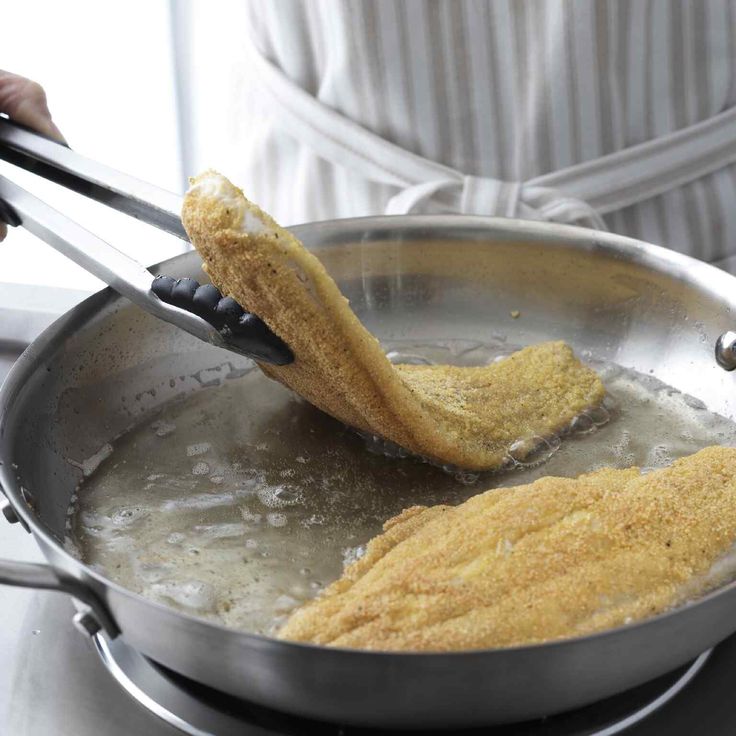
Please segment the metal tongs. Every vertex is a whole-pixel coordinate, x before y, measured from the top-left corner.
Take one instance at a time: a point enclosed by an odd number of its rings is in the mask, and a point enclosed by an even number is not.
[[[247,312],[232,298],[222,296],[213,284],[201,285],[193,279],[176,279],[166,276],[156,277],[144,266],[4,177],[0,175],[0,218],[12,226],[22,226],[137,305],[157,317],[173,324],[205,342],[240,353],[261,362],[284,365],[293,361],[292,351],[260,318]],[[0,158],[178,237],[188,240],[180,219],[181,197],[84,157],[65,146],[0,116]]]

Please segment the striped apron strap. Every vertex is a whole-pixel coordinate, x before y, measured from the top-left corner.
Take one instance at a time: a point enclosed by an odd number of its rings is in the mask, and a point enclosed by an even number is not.
[[[586,219],[595,227],[605,228],[602,215],[648,199],[709,174],[736,161],[736,106],[694,125],[608,155],[534,178],[525,182],[507,182],[492,178],[471,176],[408,151],[370,131],[317,99],[294,82],[260,53],[253,43],[248,43],[249,58],[257,71],[265,99],[271,104],[274,122],[327,161],[359,172],[369,180],[401,189],[388,203],[386,214],[406,214],[432,199],[454,212],[568,222]]]

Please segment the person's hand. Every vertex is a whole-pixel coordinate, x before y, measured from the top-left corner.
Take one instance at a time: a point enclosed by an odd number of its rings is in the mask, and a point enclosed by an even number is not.
[[[38,83],[6,71],[0,70],[0,113],[5,113],[12,119],[60,142],[65,142],[64,138],[52,119],[47,104],[45,91]],[[7,233],[7,225],[0,220],[0,242],[4,239]]]

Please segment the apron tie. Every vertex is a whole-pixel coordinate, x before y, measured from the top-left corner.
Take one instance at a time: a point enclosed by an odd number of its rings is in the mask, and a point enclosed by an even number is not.
[[[596,229],[607,230],[605,223],[599,213],[585,201],[565,194],[552,188],[526,185],[520,182],[507,182],[492,178],[468,175],[425,182],[407,187],[389,200],[385,212],[390,215],[411,214],[442,192],[459,191],[459,212],[463,214],[490,216],[570,223],[585,219]]]

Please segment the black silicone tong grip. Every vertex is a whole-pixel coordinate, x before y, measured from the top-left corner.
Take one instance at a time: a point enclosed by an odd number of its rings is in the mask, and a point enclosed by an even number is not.
[[[151,291],[162,301],[195,314],[213,325],[220,333],[228,344],[240,352],[257,361],[277,365],[286,365],[294,361],[293,353],[280,337],[273,333],[265,322],[255,315],[245,311],[239,303],[230,297],[223,297],[217,288],[211,284],[200,285],[196,280],[190,278],[178,279],[163,275],[155,278],[151,286]]]

